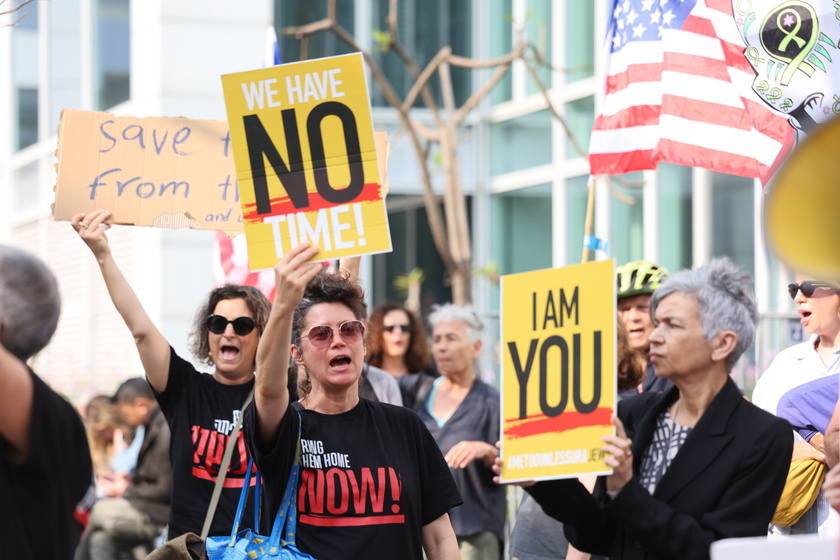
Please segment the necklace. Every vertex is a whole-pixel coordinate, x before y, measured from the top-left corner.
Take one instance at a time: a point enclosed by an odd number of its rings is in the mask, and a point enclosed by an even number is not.
[[[679,411],[681,400],[679,399],[678,398],[674,405],[672,420],[675,425],[677,424],[677,418]]]

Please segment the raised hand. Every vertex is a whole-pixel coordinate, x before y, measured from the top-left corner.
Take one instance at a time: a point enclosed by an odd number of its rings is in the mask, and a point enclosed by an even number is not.
[[[620,491],[633,476],[633,464],[632,441],[627,436],[621,420],[614,416],[613,421],[616,428],[616,436],[603,436],[602,439],[605,443],[601,450],[608,454],[604,459],[604,463],[613,469],[613,473],[607,477],[607,491]]]
[[[71,220],[71,225],[98,259],[105,255],[110,254],[110,248],[105,233],[111,226],[105,221],[112,216],[109,210],[98,210],[88,214],[79,213],[73,216]]]
[[[293,310],[300,302],[307,284],[325,265],[320,262],[309,262],[319,251],[319,247],[313,246],[306,242],[289,250],[274,267],[276,280],[275,305],[280,305]]]

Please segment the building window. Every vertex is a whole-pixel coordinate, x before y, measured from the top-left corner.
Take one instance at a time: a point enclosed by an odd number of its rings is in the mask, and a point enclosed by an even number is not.
[[[580,263],[583,252],[583,243],[588,196],[588,176],[583,176],[566,179],[566,199],[567,213],[566,218],[567,238],[566,265]],[[596,217],[593,215],[591,235],[596,231]]]
[[[497,264],[500,274],[510,274],[552,267],[551,194],[551,184],[542,184],[492,196],[492,214],[493,234],[492,253],[498,260]]]
[[[713,256],[726,255],[747,274],[754,275],[754,216],[753,212],[755,187],[753,179],[718,173],[712,173],[712,252]]]
[[[443,46],[450,45],[454,54],[470,58],[472,37],[471,0],[403,0],[399,3],[398,24],[399,41],[405,50],[421,69],[427,65]],[[399,97],[404,98],[416,80],[396,53],[376,51],[374,56]],[[463,104],[471,93],[471,70],[451,66],[450,71],[456,106]],[[374,32],[388,32],[387,18],[390,0],[378,0],[375,4],[373,19]],[[375,83],[371,94],[373,106],[384,106],[389,105]],[[429,83],[437,104],[442,105],[440,82],[436,74]],[[426,106],[419,98],[416,107]]]
[[[38,139],[39,117],[39,83],[40,53],[38,37],[39,11],[41,5],[35,1],[22,7],[11,16],[16,23],[12,31],[12,79],[15,95],[16,123],[16,149],[22,149],[36,143]],[[14,5],[19,6],[22,0],[15,0]]]
[[[23,29],[37,31],[39,22],[39,4],[36,0],[26,5],[12,15],[12,20],[15,21],[14,27],[17,29]],[[18,6],[23,3],[24,0],[15,0],[13,3],[14,6]]]
[[[339,39],[334,33],[327,31],[312,34],[306,43],[292,36],[282,35],[281,30],[288,27],[295,27],[321,20],[327,16],[327,10],[328,0],[308,0],[304,2],[293,2],[274,0],[275,28],[277,29],[281,60],[285,62],[291,62],[344,54],[353,52],[348,45]],[[352,0],[338,0],[336,8],[336,16],[339,24],[353,36],[355,23],[354,4]]]
[[[565,116],[566,122],[573,136],[584,153],[582,156],[570,141],[566,141],[566,158],[571,159],[575,159],[581,157],[585,157],[588,152],[592,128],[594,124],[594,96],[584,97],[565,104]]]
[[[105,110],[130,99],[130,39],[129,0],[97,0],[95,6],[96,30],[96,56],[95,67],[96,105],[98,110]]]
[[[18,135],[18,143],[17,148],[22,149],[38,142],[38,90],[31,88],[18,88],[17,93]]]
[[[548,0],[529,0],[527,4],[526,35],[526,40],[536,47],[543,59],[544,65],[537,67],[537,73],[544,87],[552,88],[552,70],[551,66],[552,58],[552,30],[551,26],[552,16],[552,3]],[[527,93],[532,94],[542,92],[529,72],[527,80]]]
[[[551,125],[552,119],[547,110],[542,110],[516,118],[491,124],[490,150],[491,154],[490,160],[491,172],[494,176],[526,169],[537,166],[551,164],[552,158]]]
[[[594,76],[594,58],[595,54],[594,41],[594,34],[595,30],[594,19],[595,3],[591,0],[570,0],[566,2],[565,33],[565,46],[566,60],[564,76],[566,82],[572,82]]]
[[[623,186],[616,181],[612,181],[614,191],[611,195],[611,235],[609,253],[614,256],[618,264],[642,259],[644,254],[643,213],[643,197],[641,188]],[[634,173],[622,176],[628,183],[642,183],[642,173]],[[619,196],[624,197],[623,201]]]
[[[688,167],[660,162],[657,173],[659,208],[659,263],[671,272],[691,267],[693,262],[692,241],[692,170]]]
[[[424,318],[431,310],[432,304],[451,301],[451,288],[449,284],[447,270],[436,249],[428,223],[428,217],[421,197],[404,196],[393,194],[388,196],[388,206],[397,210],[390,210],[388,215],[393,251],[372,256],[373,279],[371,293],[375,295],[376,300],[368,302],[373,306],[388,301],[403,302],[407,295],[397,288],[394,282],[396,278],[418,268],[423,271],[425,279],[421,287],[420,305]],[[472,206],[468,197],[466,204],[468,209]]]
[[[490,35],[490,51],[491,57],[498,57],[508,53],[512,50],[513,32],[513,13],[512,0],[490,0],[488,12],[491,19],[489,23]],[[512,73],[510,69],[491,91],[490,96],[492,104],[498,104],[513,99],[513,82]]]

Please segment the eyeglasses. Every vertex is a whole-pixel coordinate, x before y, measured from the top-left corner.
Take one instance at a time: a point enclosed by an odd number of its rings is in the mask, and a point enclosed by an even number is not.
[[[211,315],[204,321],[209,331],[215,334],[224,334],[228,324],[232,324],[235,333],[240,336],[245,336],[252,332],[256,325],[254,319],[245,316],[236,318],[232,321],[223,316],[217,315]]]
[[[365,329],[363,323],[357,320],[350,320],[339,325],[338,330],[343,340],[348,343],[355,343],[359,341],[364,337]],[[300,338],[308,338],[314,347],[325,347],[333,340],[334,328],[328,325],[322,325],[311,328],[307,336],[306,334]]]
[[[393,325],[383,326],[384,330],[392,334],[396,329],[403,333],[411,333],[413,330],[411,324],[395,324]]]
[[[806,298],[811,298],[817,288],[830,288],[836,291],[838,290],[838,286],[829,283],[813,281],[807,281],[800,284],[792,283],[788,285],[788,290],[792,299],[795,299],[797,292],[801,291]]]

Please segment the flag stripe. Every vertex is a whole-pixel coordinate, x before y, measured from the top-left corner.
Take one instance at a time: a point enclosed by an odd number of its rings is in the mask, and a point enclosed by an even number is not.
[[[773,111],[752,90],[755,72],[744,54],[745,45],[732,14],[731,0],[698,0],[664,1],[623,0],[614,3],[609,35],[611,50],[609,54],[601,113],[596,118],[590,142],[590,165],[592,174],[617,174],[654,168],[659,160],[767,180],[781,153],[789,150],[793,140],[793,131],[783,114]]]

